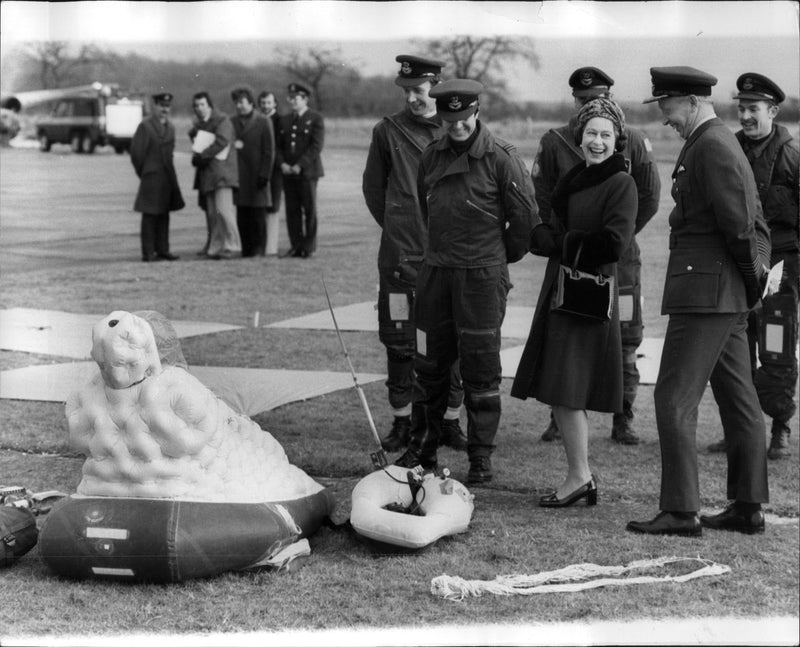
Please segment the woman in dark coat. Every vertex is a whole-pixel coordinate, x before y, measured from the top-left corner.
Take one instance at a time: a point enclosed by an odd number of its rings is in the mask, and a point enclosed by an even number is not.
[[[539,504],[545,507],[563,507],[585,498],[590,506],[597,502],[597,487],[588,465],[588,419],[585,411],[622,412],[622,358],[615,265],[633,236],[637,207],[636,184],[627,171],[625,159],[619,152],[624,146],[624,115],[616,102],[601,98],[587,103],[578,114],[575,141],[582,148],[585,159],[561,178],[554,189],[550,220],[536,226],[531,235],[531,252],[549,258],[531,329],[512,388],[511,395],[522,399],[533,397],[551,406],[562,434],[568,465],[567,477],[554,493],[541,497]],[[611,320],[603,321],[551,311],[550,307],[556,285],[559,265],[573,265],[580,246],[578,269],[615,277]]]

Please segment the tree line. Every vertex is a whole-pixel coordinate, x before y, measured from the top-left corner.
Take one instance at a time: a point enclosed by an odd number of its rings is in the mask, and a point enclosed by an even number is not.
[[[397,111],[399,90],[394,84],[394,76],[364,76],[344,59],[338,49],[318,47],[286,47],[279,50],[272,61],[247,64],[226,60],[213,60],[184,62],[154,59],[135,53],[122,55],[90,43],[76,45],[58,41],[26,43],[12,56],[17,91],[77,86],[99,81],[117,83],[123,89],[148,93],[170,91],[174,94],[173,113],[188,114],[191,109],[191,96],[200,90],[208,91],[221,109],[231,111],[230,93],[236,86],[249,86],[257,93],[263,90],[275,92],[280,105],[289,82],[299,82],[311,88],[315,107],[330,117],[376,117]],[[528,118],[535,120],[560,121],[573,110],[571,102],[515,102],[508,99],[507,71],[509,64],[523,61],[537,69],[540,65],[532,39],[501,36],[483,37],[464,35],[425,41],[422,48],[433,57],[448,61],[450,78],[471,78],[481,81],[487,90],[482,100],[483,111],[493,119]],[[633,123],[644,123],[661,119],[656,104],[622,103],[628,120]],[[781,120],[797,121],[800,110],[798,99],[790,96],[782,106]],[[736,106],[720,106],[720,117],[736,120]]]

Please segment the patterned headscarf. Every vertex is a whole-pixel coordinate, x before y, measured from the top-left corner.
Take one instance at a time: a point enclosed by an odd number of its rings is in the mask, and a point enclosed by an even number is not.
[[[583,105],[577,116],[577,129],[581,134],[585,126],[588,121],[595,117],[601,117],[610,120],[614,126],[616,138],[620,138],[625,131],[625,116],[620,106],[614,101],[610,99],[600,97],[592,100]]]

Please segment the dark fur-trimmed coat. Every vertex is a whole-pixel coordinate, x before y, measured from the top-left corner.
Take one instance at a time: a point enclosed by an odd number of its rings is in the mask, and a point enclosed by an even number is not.
[[[521,399],[533,397],[547,404],[599,411],[622,412],[622,357],[616,281],[612,319],[604,322],[585,319],[573,315],[550,312],[550,307],[560,264],[573,264],[579,245],[583,243],[578,269],[617,277],[616,264],[629,244],[634,231],[637,211],[637,192],[635,182],[626,171],[624,158],[617,153],[601,164],[588,166],[581,161],[559,181],[553,194],[551,221],[536,226],[531,235],[531,252],[549,258],[531,329],[510,394]]]

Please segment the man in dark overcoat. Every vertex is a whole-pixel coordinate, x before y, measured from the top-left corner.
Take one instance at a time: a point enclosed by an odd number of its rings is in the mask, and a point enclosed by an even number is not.
[[[169,228],[170,212],[182,209],[185,205],[178,182],[173,161],[175,142],[175,129],[169,118],[173,95],[165,92],[153,95],[153,113],[142,121],[136,129],[130,148],[130,158],[140,183],[133,209],[142,213],[141,226],[141,238],[142,260],[146,262],[169,260],[177,260],[178,256],[171,253],[169,245]]]
[[[308,258],[316,251],[317,227],[317,208],[316,203],[318,179],[324,175],[321,154],[324,144],[324,121],[322,115],[308,107],[310,90],[298,83],[291,83],[288,87],[288,94],[292,112],[281,118],[277,138],[277,161],[283,174],[287,227],[291,247],[286,256]]]
[[[617,264],[619,299],[620,328],[622,339],[624,394],[622,412],[613,415],[611,438],[619,444],[634,445],[639,443],[638,435],[632,425],[634,417],[633,407],[639,384],[639,374],[636,364],[637,350],[643,339],[643,324],[641,296],[641,260],[640,249],[635,237]],[[552,194],[558,180],[584,158],[582,150],[574,142],[574,131],[578,121],[575,114],[566,125],[550,130],[542,136],[531,173],[541,220],[546,222],[550,215]],[[635,231],[637,235],[656,213],[659,205],[661,184],[649,139],[639,130],[626,126],[627,143],[623,151],[628,165],[628,170],[637,185],[638,203]],[[583,67],[575,70],[568,79],[577,111],[588,101],[599,97],[610,98],[614,79],[596,67]],[[542,441],[552,441],[559,437],[558,428],[551,414],[549,426],[542,435]]]
[[[237,211],[237,223],[240,233],[243,257],[264,256],[266,245],[266,210],[271,204],[269,183],[274,163],[274,139],[271,120],[255,109],[255,101],[252,91],[248,88],[237,88],[231,95],[236,107],[237,114],[232,120],[236,139],[233,144],[238,156],[239,188],[235,195]]]
[[[279,229],[278,225],[283,185],[283,175],[279,164],[274,162],[272,173],[270,177],[270,188],[271,206],[267,207],[267,234],[266,255],[271,256],[277,255],[278,249]],[[264,115],[270,119],[273,129],[273,147],[275,150],[278,130],[281,116],[277,108],[277,99],[274,93],[269,91],[262,91],[258,98],[259,108]]]
[[[630,521],[627,530],[647,534],[701,535],[703,527],[750,533],[764,532],[764,517],[760,504],[768,501],[764,420],[752,378],[746,329],[749,310],[759,302],[766,284],[769,240],[759,203],[753,172],[738,142],[726,125],[716,116],[709,96],[717,78],[690,66],[651,68],[653,97],[645,101],[657,101],[666,125],[672,126],[685,141],[674,168],[672,194],[676,204],[670,215],[670,252],[661,310],[669,319],[654,396],[662,463],[660,513],[650,521]],[[696,435],[699,404],[710,381],[728,444],[727,498],[732,502],[720,514],[698,516],[700,501]]]
[[[403,89],[405,99],[403,109],[382,119],[374,128],[362,180],[362,189],[368,209],[381,230],[381,241],[378,256],[379,283],[378,306],[379,338],[386,348],[388,397],[393,415],[392,428],[380,442],[387,452],[406,448],[413,423],[419,421],[419,413],[413,415],[412,399],[414,376],[415,331],[413,313],[417,275],[423,259],[426,231],[417,194],[417,174],[422,151],[443,133],[442,120],[437,114],[435,101],[428,92],[440,82],[444,61],[409,55],[398,55],[395,60],[401,65],[394,83]],[[464,451],[467,445],[459,420],[464,395],[457,362],[453,367],[447,409],[441,424],[440,443]]]

